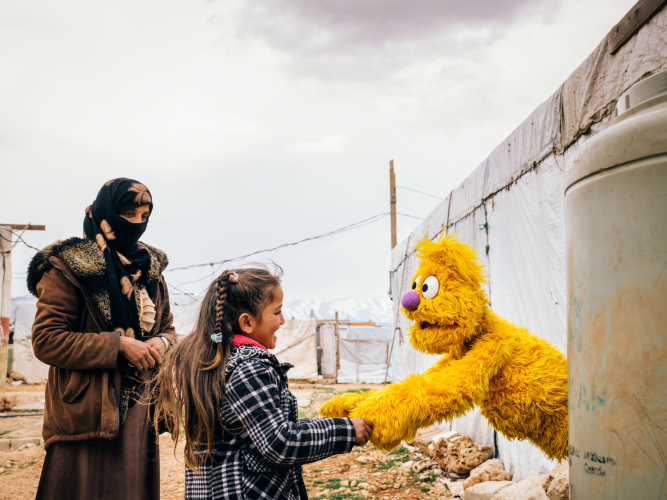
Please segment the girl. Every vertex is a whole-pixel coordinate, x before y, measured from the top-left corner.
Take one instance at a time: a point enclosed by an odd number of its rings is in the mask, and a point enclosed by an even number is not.
[[[150,420],[146,403],[149,395],[149,372],[176,341],[166,284],[161,274],[168,263],[164,252],[138,241],[146,229],[153,207],[151,192],[143,184],[131,179],[120,178],[107,182],[100,190],[93,204],[87,208],[83,224],[84,238],[73,237],[46,247],[33,258],[28,271],[28,288],[38,299],[36,316],[32,331],[32,342],[36,357],[50,366],[46,391],[43,435],[47,451],[36,499],[98,500],[159,498],[159,450],[149,426]]]
[[[307,499],[301,466],[337,454],[349,452],[355,444],[364,445],[370,437],[371,425],[367,420],[342,418],[320,419],[298,419],[297,401],[288,389],[287,372],[292,365],[280,363],[268,350],[275,347],[277,330],[284,322],[281,309],[283,297],[279,272],[275,275],[263,267],[224,272],[209,288],[204,298],[195,330],[167,357],[156,386],[156,422],[168,422],[172,436],[177,441],[181,427],[185,430],[186,499]]]

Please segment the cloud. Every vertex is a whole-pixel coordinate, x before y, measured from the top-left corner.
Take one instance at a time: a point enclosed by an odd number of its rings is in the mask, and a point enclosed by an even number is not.
[[[319,156],[330,156],[340,154],[346,151],[352,141],[348,137],[340,135],[329,135],[319,141],[313,142],[304,141],[296,143],[286,147],[286,151],[291,152],[308,155]]]
[[[240,38],[259,39],[287,56],[285,67],[292,72],[315,78],[349,80],[366,80],[397,76],[422,62],[445,56],[463,58],[502,36],[520,19],[543,14],[547,7],[553,11],[561,3],[544,0],[480,0],[464,2],[456,0],[270,0],[265,2],[246,2],[238,14],[236,33]]]

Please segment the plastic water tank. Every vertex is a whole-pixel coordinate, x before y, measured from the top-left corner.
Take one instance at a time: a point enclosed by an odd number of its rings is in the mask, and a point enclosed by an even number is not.
[[[667,72],[661,72],[637,83],[622,96],[618,103],[616,117],[607,129],[583,144],[569,160],[565,174],[565,205],[567,241],[569,424],[571,500],[667,498]]]

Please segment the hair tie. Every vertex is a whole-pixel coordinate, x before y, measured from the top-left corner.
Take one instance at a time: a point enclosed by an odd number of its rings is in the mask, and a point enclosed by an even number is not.
[[[222,341],[222,332],[218,333],[215,333],[211,335],[211,339],[215,342],[217,343],[221,343]]]
[[[229,275],[229,281],[234,283],[238,283],[239,281],[239,277],[237,273],[235,272],[233,272],[233,273]]]

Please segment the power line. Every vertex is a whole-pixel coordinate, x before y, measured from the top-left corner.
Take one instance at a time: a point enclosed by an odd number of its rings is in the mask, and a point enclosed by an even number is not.
[[[212,265],[221,264],[228,262],[239,260],[261,253],[270,252],[286,247],[291,246],[310,241],[331,236],[366,225],[386,217],[390,213],[386,212],[368,218],[333,231],[319,235],[303,239],[295,242],[283,244],[272,248],[260,250],[244,255],[228,259],[208,263],[196,264],[170,269],[166,269],[165,272],[170,271],[182,270]]]
[[[353,229],[361,227],[386,217],[390,213],[386,212],[368,218],[333,231],[319,235],[303,239],[295,242],[283,244],[272,248],[260,250],[244,255],[224,260],[179,267],[165,270],[165,272],[170,271],[184,270],[201,267],[217,265],[220,266],[225,263],[244,259],[260,253],[271,252],[285,247],[297,245],[301,243],[331,236]],[[199,279],[184,283],[180,283],[179,286],[204,280],[208,277],[204,277]],[[423,218],[401,213],[400,215],[421,220]]]
[[[409,190],[440,200],[443,200],[443,198],[436,196],[417,190],[413,188],[402,186],[395,186],[398,188]]]
[[[37,248],[32,246],[25,242],[21,236],[10,229],[8,229],[2,228],[10,232],[18,237],[20,241],[30,248],[38,251],[41,250]],[[3,240],[8,241],[11,243],[13,241],[10,239],[8,239],[1,234],[0,233],[0,238],[5,239]]]

